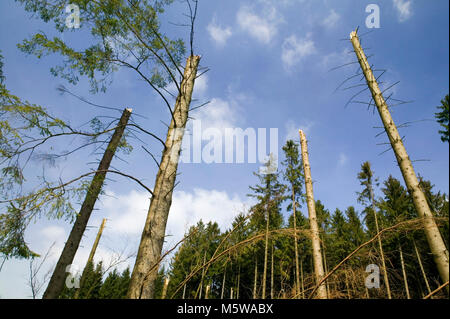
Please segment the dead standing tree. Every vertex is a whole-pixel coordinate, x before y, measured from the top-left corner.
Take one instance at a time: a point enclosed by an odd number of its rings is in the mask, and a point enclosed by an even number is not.
[[[111,162],[118,147],[131,114],[131,109],[125,109],[121,117],[102,159],[99,164],[98,169],[90,185],[83,203],[61,254],[49,283],[43,297],[45,299],[54,299],[58,297],[63,289],[65,281],[67,268],[72,263],[79,246],[95,204],[102,189],[106,175],[106,173],[109,169]]]
[[[199,66],[200,56],[194,55],[193,50],[194,26],[197,13],[198,0],[193,1],[194,8],[188,0],[187,1],[190,13],[190,25],[191,29],[190,40],[191,48],[182,77],[172,116],[172,120],[168,130],[164,149],[156,178],[154,189],[137,256],[131,279],[127,297],[134,299],[148,299],[154,297],[154,284],[157,277],[157,271],[158,267],[154,267],[159,261],[164,242],[167,221],[172,201],[172,197],[176,179],[182,141],[185,129],[188,119],[194,86]]]
[[[318,298],[323,299],[327,299],[327,292],[325,283],[321,281],[324,276],[324,270],[321,251],[319,232],[317,221],[313,191],[311,173],[306,137],[303,131],[299,130],[302,153],[302,157],[304,170],[306,194],[307,205],[308,209],[311,231],[313,254],[314,270],[316,279],[316,283],[320,285],[317,292]]]
[[[399,166],[409,193],[412,197],[415,208],[422,219],[424,223],[424,229],[427,239],[441,278],[443,282],[449,282],[449,257],[448,252],[438,228],[435,222],[426,198],[421,188],[410,159],[404,146],[402,139],[392,118],[389,109],[370,66],[366,56],[362,48],[356,31],[353,31],[349,36],[359,63],[369,88],[388,137],[392,148],[393,149]]]

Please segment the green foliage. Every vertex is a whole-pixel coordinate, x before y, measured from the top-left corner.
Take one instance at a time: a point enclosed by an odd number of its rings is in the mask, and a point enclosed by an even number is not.
[[[90,80],[92,92],[97,92],[100,88],[103,92],[111,81],[111,74],[120,67],[126,67],[134,70],[156,87],[164,87],[170,82],[176,80],[174,76],[185,52],[184,42],[180,39],[173,40],[160,33],[160,24],[159,17],[173,0],[157,1],[144,0],[138,1],[112,0],[102,1],[73,0],[71,3],[79,6],[81,27],[79,31],[90,35],[89,46],[79,50],[72,47],[58,36],[50,38],[42,32],[37,33],[29,39],[22,42],[18,47],[24,52],[35,55],[39,58],[51,54],[58,54],[64,57],[64,64],[53,67],[51,71],[53,75],[62,77],[71,83],[76,84],[81,76],[85,76]],[[15,0],[24,4],[27,11],[39,14],[40,18],[46,22],[53,22],[57,31],[61,33],[68,29],[64,22],[67,16],[64,9],[68,3],[64,0],[55,0],[43,2],[39,0]]]
[[[450,114],[449,107],[449,96],[448,93],[442,101],[441,99],[441,105],[437,107],[440,111],[438,113],[434,113],[437,121],[443,129],[438,132],[441,134],[441,138],[442,142],[449,142],[449,118]]]

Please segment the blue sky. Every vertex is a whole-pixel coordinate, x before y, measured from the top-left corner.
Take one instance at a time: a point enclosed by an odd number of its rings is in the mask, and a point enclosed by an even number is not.
[[[298,140],[298,128],[304,129],[308,137],[315,196],[330,210],[356,205],[356,193],[360,188],[356,176],[362,162],[369,160],[381,182],[391,174],[402,180],[392,152],[378,155],[387,148],[376,144],[387,142],[386,136],[375,138],[381,123],[379,116],[360,104],[344,105],[356,91],[335,91],[339,84],[358,69],[355,65],[329,72],[331,68],[356,60],[350,52],[349,34],[359,25],[361,34],[371,31],[365,27],[366,5],[376,3],[380,6],[381,27],[363,37],[363,45],[376,68],[387,69],[384,87],[401,80],[393,90],[396,98],[415,102],[394,108],[392,113],[397,124],[412,121],[427,120],[401,130],[408,153],[413,160],[427,159],[431,161],[414,163],[415,171],[433,182],[438,190],[448,193],[448,144],[441,143],[438,132],[439,127],[433,119],[436,107],[448,92],[449,64],[449,1],[392,0],[376,1],[338,0],[292,0],[204,1],[200,3],[195,43],[195,51],[202,56],[201,65],[212,69],[196,83],[195,94],[199,104],[210,99],[212,104],[191,115],[214,127],[279,128],[279,154],[287,137]],[[13,1],[0,1],[0,48],[5,59],[6,85],[12,92],[34,103],[45,106],[55,114],[75,125],[79,125],[100,112],[66,95],[61,96],[55,88],[62,83],[73,91],[99,104],[118,107],[130,107],[147,118],[134,117],[140,124],[161,136],[165,136],[165,127],[161,122],[170,120],[165,106],[155,93],[131,72],[121,71],[114,76],[114,82],[105,94],[89,95],[89,83],[84,79],[75,87],[50,74],[49,69],[61,60],[54,56],[38,60],[19,51],[15,45],[39,30],[52,34],[52,26],[33,18]],[[167,249],[181,237],[186,229],[200,219],[218,221],[223,230],[229,226],[233,216],[251,206],[248,186],[257,182],[252,172],[258,170],[259,164],[181,164],[179,181],[169,219]],[[75,264],[84,265],[97,228],[103,217],[109,218],[96,259],[111,263],[118,254],[127,255],[136,251],[149,202],[148,194],[135,183],[115,177],[107,185],[107,196],[102,198],[91,218],[90,226],[75,259]],[[26,238],[35,251],[43,253],[55,242],[47,267],[56,261],[71,227],[63,221],[48,221],[43,218],[30,226]],[[26,284],[28,261],[9,260],[0,273],[0,297],[5,298],[29,298],[30,290]],[[133,141],[135,152],[122,156],[128,163],[115,159],[114,166],[139,178],[152,188],[157,167],[141,148],[139,141]],[[34,160],[31,169],[45,169],[50,176],[68,178],[73,177],[93,167],[86,150],[52,167]],[[63,38],[77,46],[83,46],[89,38],[81,31],[65,33]],[[166,13],[164,22],[181,22],[184,7],[177,5]],[[167,33],[187,37],[187,30],[166,23]],[[159,144],[144,136],[148,148],[157,155],[160,151]],[[122,268],[134,261],[133,257],[118,266]],[[357,100],[369,101],[367,92]]]

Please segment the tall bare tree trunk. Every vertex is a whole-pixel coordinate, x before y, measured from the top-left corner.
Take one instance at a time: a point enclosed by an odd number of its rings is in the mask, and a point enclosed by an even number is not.
[[[266,224],[265,243],[265,250],[263,271],[262,288],[262,299],[265,299],[266,293],[266,282],[267,274],[268,254],[268,244],[269,226],[270,212],[267,203],[266,212],[267,210]]]
[[[168,286],[170,281],[170,277],[166,277],[164,283],[161,299],[165,299],[166,298]]]
[[[417,248],[415,240],[413,238],[413,243],[415,251],[418,261],[421,271],[422,274],[427,288],[428,294],[431,294],[431,290],[429,284],[421,259],[419,252]],[[433,298],[432,295],[431,298]]]
[[[357,35],[356,31],[353,31],[350,36],[351,41],[362,70],[364,74],[369,87],[381,118],[386,132],[389,138],[391,146],[394,151],[396,158],[408,190],[413,200],[414,205],[420,217],[423,218],[425,232],[427,239],[441,278],[444,283],[449,281],[449,254],[432,214],[424,194],[420,187],[419,183],[410,159],[407,153],[397,129],[389,111],[388,107],[364,53]]]
[[[381,236],[378,236],[378,239],[377,239],[379,247],[382,264],[384,279],[385,282],[388,299],[392,299],[389,280],[385,261],[384,253],[383,249]],[[374,217],[377,235],[380,231],[380,230],[378,222],[378,217],[376,211],[374,194],[373,189],[371,184],[368,185],[369,191],[369,193],[372,209]]]
[[[325,242],[322,237],[321,243],[322,242],[323,251],[322,249],[323,257],[324,266],[325,276],[328,272],[327,262],[326,253]],[[331,293],[330,290],[330,285],[328,281],[328,279],[325,284],[326,284],[327,298],[330,298]]]
[[[223,299],[224,295],[225,288],[226,272],[226,264],[225,267],[223,276],[223,280],[221,292],[221,299]]]
[[[271,259],[271,289],[270,291],[271,299],[274,299],[274,249],[273,242],[272,242]]]
[[[400,261],[401,261],[402,272],[404,281],[404,284],[407,296],[407,299],[411,299],[409,289],[406,272],[403,255],[402,248],[401,244],[399,244]]]
[[[104,218],[101,224],[95,240],[90,252],[86,265],[84,268],[80,281],[80,288],[75,292],[74,299],[78,299],[81,288],[84,284],[86,277],[86,270],[87,266],[91,263],[93,263],[93,259],[100,239],[106,222],[106,218]]]
[[[237,284],[236,299],[239,299],[240,293],[240,271],[241,267],[239,263],[238,270]]]
[[[202,298],[203,284],[204,279],[205,275],[205,266],[204,266],[206,262],[206,252],[205,250],[203,261],[203,265],[201,279],[199,287],[199,299],[201,299]]]
[[[305,297],[304,292],[304,284],[303,267],[303,262],[304,261],[300,260],[300,264],[301,278],[301,291],[302,299],[306,298]]]
[[[351,299],[350,287],[349,284],[348,275],[346,270],[344,270],[345,279],[345,283],[347,292],[347,295],[348,299]]]
[[[324,276],[324,272],[319,235],[319,231],[316,214],[312,183],[311,172],[309,161],[309,158],[307,146],[307,141],[303,131],[299,130],[301,144],[303,164],[305,179],[306,196],[311,230],[312,244],[314,268],[316,283],[318,284]],[[320,299],[327,299],[327,294],[325,283],[322,283],[317,290],[317,297]]]
[[[43,299],[57,299],[64,287],[67,267],[72,264],[74,258],[94,207],[102,188],[108,170],[117,148],[121,140],[126,126],[131,115],[132,110],[127,108],[123,112],[116,129],[99,164],[97,171],[89,187],[85,198],[70,234],[66,242],[46,290],[43,295]]]
[[[200,59],[200,56],[190,56],[187,61],[183,77],[173,113],[173,117],[169,127],[166,139],[165,146],[156,179],[152,197],[139,248],[128,291],[127,297],[133,299],[146,299],[153,298],[154,294],[154,285],[158,270],[158,266],[164,241],[167,221],[172,201],[172,196],[176,178],[182,140],[184,135],[184,131],[188,118],[189,109],[196,76]]]
[[[294,228],[294,241],[295,257],[296,277],[296,288],[297,286],[296,292],[296,296],[300,296],[300,284],[299,263],[298,249],[297,232],[297,228],[296,209],[295,192],[293,184],[292,186],[292,196],[293,208]]]
[[[258,272],[257,265],[257,259],[255,259],[255,269],[254,280],[253,295],[253,299],[256,299],[257,297],[257,276]]]

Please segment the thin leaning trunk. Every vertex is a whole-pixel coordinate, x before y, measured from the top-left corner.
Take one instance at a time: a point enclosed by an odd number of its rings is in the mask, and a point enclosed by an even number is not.
[[[298,259],[299,261],[298,251],[297,230],[296,223],[297,225],[296,213],[296,209],[295,192],[293,184],[292,187],[292,197],[293,207],[294,227],[294,239],[295,259],[296,279],[296,287],[297,287],[296,291],[296,295],[300,297],[300,283],[299,268],[299,264]]]
[[[428,243],[441,278],[444,283],[449,281],[449,254],[438,228],[436,224],[426,198],[421,188],[410,159],[407,153],[397,129],[389,111],[388,107],[365,55],[356,32],[351,33],[350,38],[355,52],[378,110],[380,116],[392,147],[409,193],[413,200],[414,206],[424,223],[424,229]]]
[[[304,172],[305,176],[305,183],[307,204],[308,208],[311,231],[313,255],[314,270],[316,283],[320,282],[324,276],[324,271],[320,244],[319,231],[316,214],[312,183],[311,172],[306,138],[302,130],[299,131],[300,137]],[[317,291],[317,297],[320,299],[327,299],[327,293],[325,283],[321,283]]]
[[[80,281],[80,288],[75,292],[74,299],[78,299],[79,297],[80,291],[83,286],[86,279],[86,272],[87,266],[91,263],[93,263],[93,259],[99,242],[102,235],[103,230],[105,226],[106,220],[106,218],[104,218],[101,224],[95,240],[90,252],[87,262],[82,274]]]
[[[184,135],[184,131],[188,118],[189,109],[196,76],[200,58],[199,56],[190,56],[187,60],[185,71],[176,102],[171,123],[169,127],[166,139],[165,146],[156,179],[152,197],[139,248],[128,291],[127,297],[133,299],[149,299],[154,297],[154,286],[158,271],[158,266],[160,262],[161,253],[164,241],[167,221],[172,201],[172,196],[176,178],[178,165],[181,149],[181,143]]]
[[[253,299],[256,299],[257,297],[257,276],[258,272],[257,265],[257,258],[255,261],[255,265],[254,280],[253,295]]]
[[[101,160],[89,187],[84,200],[71,231],[53,273],[46,290],[43,295],[43,299],[55,299],[59,297],[64,287],[67,272],[67,267],[71,265],[79,246],[88,223],[89,219],[102,188],[108,170],[117,148],[122,138],[126,126],[131,115],[132,110],[127,108],[123,112],[118,124]]]
[[[406,272],[404,261],[402,247],[400,243],[399,245],[399,249],[401,264],[403,277],[404,283],[405,288],[407,296],[407,299],[411,299],[409,289]]]
[[[419,252],[417,248],[415,240],[413,238],[413,243],[415,251],[418,261],[421,271],[422,274],[427,288],[428,294],[431,294],[431,290],[429,284],[421,259]]]

